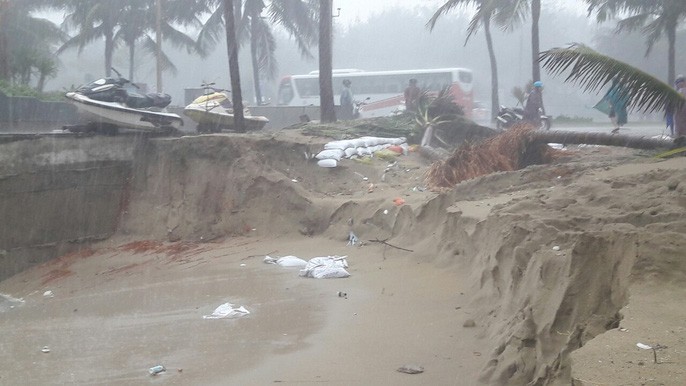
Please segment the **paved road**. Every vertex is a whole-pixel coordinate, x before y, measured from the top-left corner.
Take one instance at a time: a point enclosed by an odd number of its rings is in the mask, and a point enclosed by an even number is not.
[[[54,135],[62,133],[62,124],[31,123],[33,124],[25,124],[9,126],[4,126],[0,123],[0,135],[21,134],[29,134],[50,133]],[[643,122],[633,123],[633,122],[626,125],[620,132],[621,134],[651,137],[668,134],[665,128],[664,122]],[[564,124],[566,125],[553,124],[552,130],[557,130],[587,132],[610,132],[612,128],[611,122],[605,123],[594,123],[582,125]],[[185,133],[194,133],[194,127],[184,126],[181,131]]]

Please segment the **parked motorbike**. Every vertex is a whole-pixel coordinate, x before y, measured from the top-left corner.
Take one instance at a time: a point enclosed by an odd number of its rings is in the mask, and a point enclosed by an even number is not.
[[[496,127],[499,129],[507,129],[513,126],[513,125],[524,121],[524,109],[517,107],[510,107],[500,106],[499,112],[496,118]],[[551,117],[543,114],[543,112],[539,108],[540,118],[540,124],[539,129],[544,130],[549,130],[551,126]]]
[[[354,101],[353,104],[353,119],[357,119],[360,118],[361,112],[362,107],[367,104],[367,102],[372,98],[368,97],[361,101]]]
[[[128,107],[136,109],[156,108],[163,109],[171,103],[171,95],[160,93],[151,93],[143,94],[139,92],[140,88],[135,84],[124,78],[121,75],[116,69],[112,68],[118,77],[109,77],[101,78],[80,87],[74,91],[93,100],[122,103]]]

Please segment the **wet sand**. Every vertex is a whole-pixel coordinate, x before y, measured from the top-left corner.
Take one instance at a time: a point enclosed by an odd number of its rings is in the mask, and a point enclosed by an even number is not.
[[[4,312],[0,327],[4,333],[0,360],[6,365],[0,376],[2,384],[145,384],[154,380],[148,373],[148,368],[161,363],[168,371],[155,377],[174,384],[288,384],[325,383],[335,385],[362,384],[441,384],[447,380],[474,379],[484,359],[475,329],[462,328],[462,320],[469,318],[468,296],[459,281],[460,271],[455,267],[438,267],[429,262],[412,261],[411,254],[375,244],[360,247],[346,246],[344,241],[315,238],[303,240],[262,240],[258,238],[242,238],[220,243],[186,246],[190,249],[177,254],[160,245],[153,249],[141,243],[116,245],[114,239],[91,254],[69,256],[40,266],[0,283],[0,292],[23,298],[24,304]],[[330,254],[347,255],[351,277],[344,279],[309,279],[298,276],[298,270],[262,263],[263,256],[270,252],[274,256],[292,254],[306,259]],[[202,319],[224,302],[245,306],[251,313],[238,319]],[[406,363],[424,366],[424,374],[410,375],[395,371]],[[52,290],[54,297],[44,297],[43,292]],[[347,298],[338,296],[339,291],[346,292]],[[49,353],[40,352],[47,345]]]

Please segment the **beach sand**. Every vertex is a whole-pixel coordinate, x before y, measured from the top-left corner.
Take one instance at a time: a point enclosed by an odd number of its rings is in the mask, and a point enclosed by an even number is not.
[[[575,147],[564,151],[555,164],[498,173],[464,182],[449,192],[429,192],[423,179],[429,164],[416,153],[365,163],[346,161],[337,170],[324,169],[305,159],[326,140],[279,133],[268,137],[220,135],[154,140],[136,161],[131,190],[115,237],[30,269],[0,282],[0,294],[5,294],[0,314],[0,384],[86,384],[131,385],[155,383],[219,385],[313,384],[372,385],[571,384],[684,384],[686,347],[683,282],[686,277],[685,157],[657,161],[649,152],[601,147]],[[263,263],[266,256],[294,255],[306,260],[319,256],[347,256],[350,277],[337,279],[300,278],[298,269]],[[233,319],[203,319],[225,302],[244,306],[251,314]],[[652,363],[652,350],[639,350],[635,343],[668,346],[657,353],[661,363]],[[403,365],[422,366],[423,373],[409,374],[396,371]],[[168,371],[151,377],[148,368],[163,364]],[[351,229],[363,243],[346,246]],[[406,202],[399,206],[392,201],[400,196]]]

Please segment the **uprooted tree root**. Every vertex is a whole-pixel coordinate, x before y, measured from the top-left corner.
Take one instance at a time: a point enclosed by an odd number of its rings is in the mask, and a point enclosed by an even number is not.
[[[459,146],[450,157],[444,160],[434,162],[427,173],[427,185],[431,188],[450,188],[459,182],[495,172],[504,171],[511,171],[523,168],[529,165],[550,163],[553,159],[555,151],[544,143],[532,140],[531,134],[536,129],[527,123],[513,127],[502,133],[479,142],[466,142]]]

